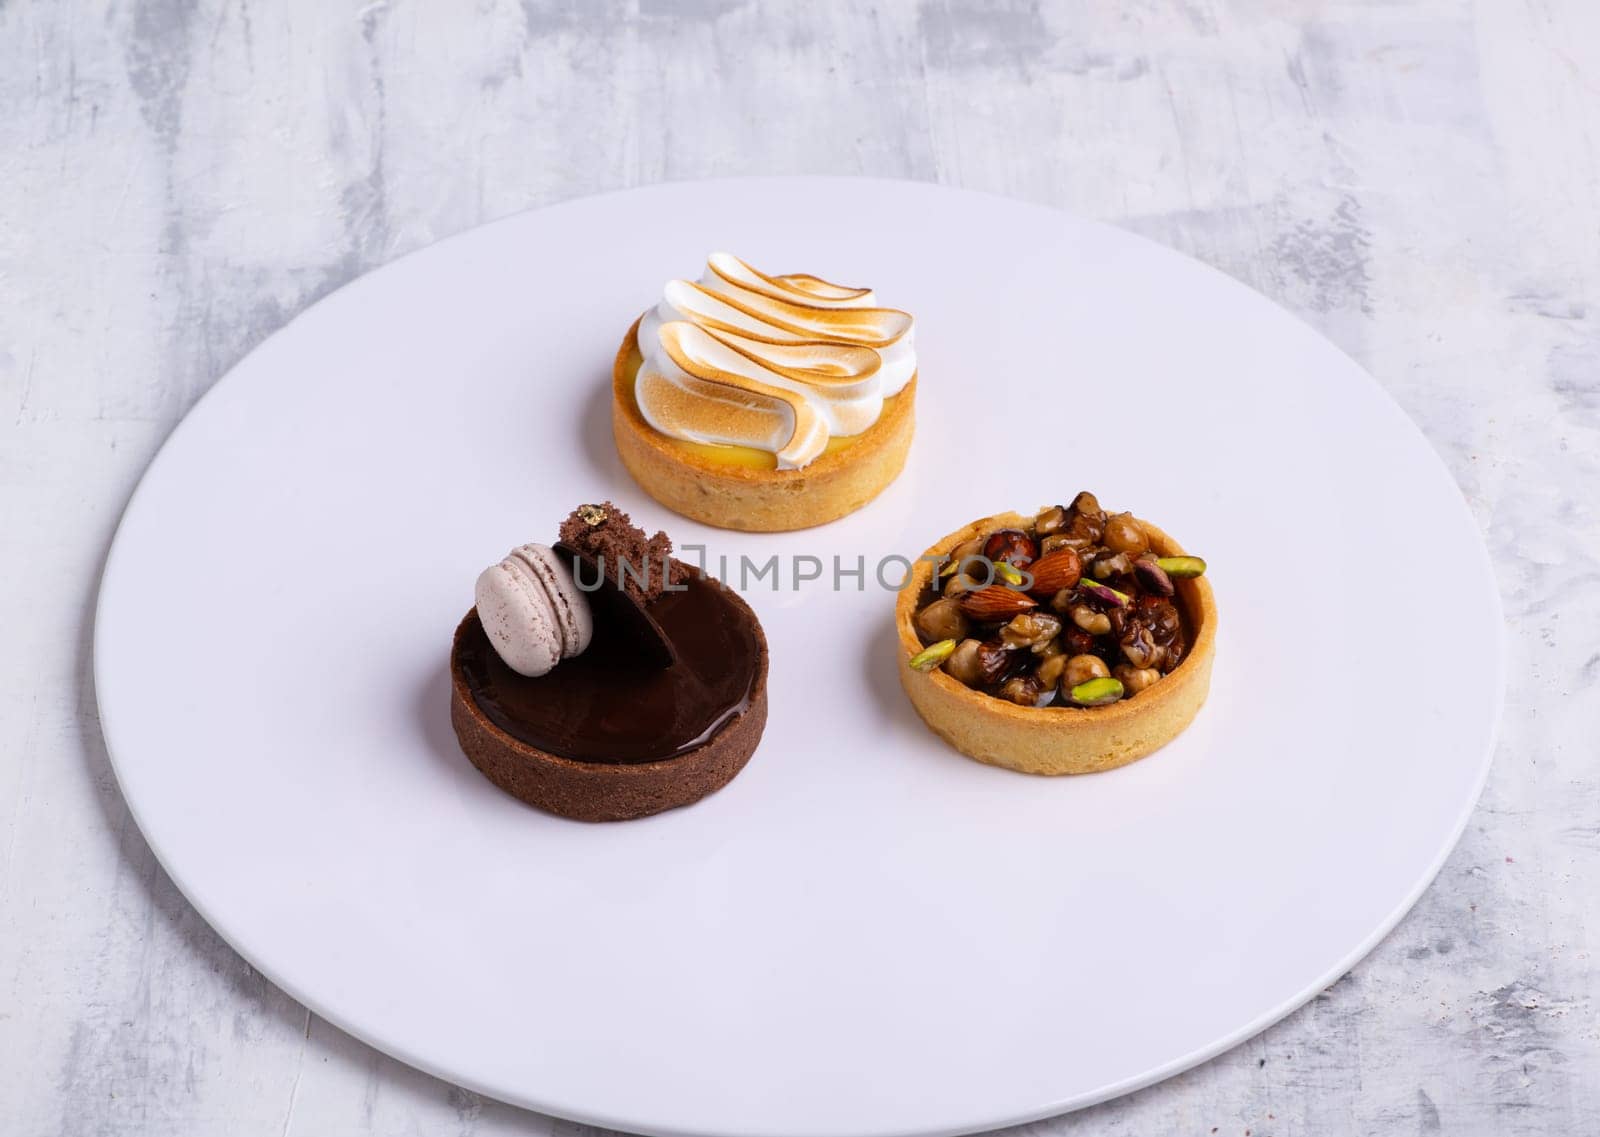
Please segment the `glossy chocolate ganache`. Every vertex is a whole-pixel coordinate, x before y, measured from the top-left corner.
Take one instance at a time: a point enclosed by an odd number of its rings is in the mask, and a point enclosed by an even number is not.
[[[482,714],[505,733],[544,752],[582,762],[613,765],[649,763],[675,758],[698,748],[749,707],[763,660],[764,640],[752,612],[736,595],[669,555],[670,545],[662,535],[647,539],[609,502],[586,516],[580,509],[563,525],[557,550],[573,567],[575,577],[593,602],[594,636],[586,651],[531,679],[512,670],[497,653],[474,610],[457,632],[454,665]],[[649,564],[644,574],[620,570],[624,561],[636,569]]]

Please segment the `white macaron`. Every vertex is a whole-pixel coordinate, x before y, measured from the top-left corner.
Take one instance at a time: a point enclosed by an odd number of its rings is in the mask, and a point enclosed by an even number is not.
[[[475,599],[478,615],[493,647],[509,668],[527,677],[545,675],[564,659],[578,655],[588,647],[593,633],[593,619],[587,598],[577,586],[569,569],[549,546],[528,543],[513,550],[505,559],[483,571],[476,582]]]

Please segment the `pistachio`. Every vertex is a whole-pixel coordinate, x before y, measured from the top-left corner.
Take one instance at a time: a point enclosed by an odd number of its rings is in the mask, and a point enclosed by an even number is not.
[[[1101,635],[1109,633],[1112,629],[1111,619],[1105,614],[1083,604],[1078,604],[1071,608],[1070,615],[1075,625],[1083,631],[1092,635]]]
[[[1069,661],[1069,657],[1064,654],[1056,654],[1042,660],[1035,673],[1035,678],[1045,690],[1054,690],[1061,681],[1061,677]]]
[[[1026,612],[1015,617],[1001,629],[1000,636],[1003,643],[1013,648],[1031,648],[1044,646],[1057,636],[1061,629],[1061,621],[1055,616],[1040,612]]]
[[[1068,699],[1072,704],[1082,707],[1095,707],[1114,703],[1124,696],[1124,685],[1115,678],[1099,677],[1071,687],[1068,693]]]
[[[910,658],[908,665],[914,670],[921,672],[928,672],[938,667],[951,657],[957,647],[957,641],[953,639],[945,639],[932,644]]]
[[[1170,577],[1155,559],[1141,557],[1134,565],[1134,571],[1141,585],[1149,592],[1159,596],[1168,597],[1172,596],[1175,590]]]
[[[1155,563],[1172,579],[1191,579],[1203,575],[1206,570],[1206,562],[1198,557],[1184,555],[1158,558]]]
[[[1107,605],[1118,608],[1126,607],[1131,599],[1128,595],[1097,581],[1085,580],[1080,580],[1078,587],[1080,591],[1092,596]]]
[[[1140,669],[1127,664],[1121,664],[1114,669],[1114,675],[1122,683],[1130,696],[1138,694],[1152,685],[1162,677],[1159,670],[1152,668]]]
[[[969,621],[961,609],[960,602],[956,599],[947,597],[932,602],[915,615],[914,622],[917,633],[924,643],[932,643],[947,639],[961,640],[966,637],[969,627]]]
[[[1024,582],[1023,573],[1006,561],[997,561],[993,566],[995,575],[1007,584],[1013,587],[1020,587]]]

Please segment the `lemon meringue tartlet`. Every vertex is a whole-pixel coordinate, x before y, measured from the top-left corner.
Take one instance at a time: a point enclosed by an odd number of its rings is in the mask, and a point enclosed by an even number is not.
[[[684,516],[719,527],[749,531],[782,531],[822,524],[853,512],[877,496],[901,472],[912,439],[917,368],[911,315],[878,305],[871,289],[839,286],[807,274],[766,275],[730,254],[714,253],[699,281],[668,281],[659,303],[640,317],[623,338],[613,369],[613,432],[619,455],[631,475],[656,500]]]

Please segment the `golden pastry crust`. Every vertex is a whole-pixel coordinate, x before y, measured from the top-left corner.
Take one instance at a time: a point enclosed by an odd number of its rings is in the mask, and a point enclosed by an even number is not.
[[[639,323],[637,319],[621,343],[613,367],[613,433],[619,456],[632,477],[657,501],[688,518],[722,528],[756,532],[785,531],[815,526],[843,517],[868,503],[893,481],[903,468],[914,431],[914,399],[917,375],[895,396],[886,400],[878,421],[846,448],[827,451],[799,470],[760,469],[720,462],[689,450],[656,431],[644,419],[633,396]]]
[[[923,648],[913,623],[918,598],[929,583],[934,566],[930,561],[918,561],[896,604],[896,627],[902,654],[899,679],[915,709],[932,730],[959,751],[982,762],[1028,773],[1052,775],[1101,772],[1146,756],[1173,739],[1189,725],[1207,697],[1214,658],[1217,615],[1212,589],[1205,577],[1175,581],[1177,597],[1193,634],[1188,655],[1172,672],[1136,696],[1097,708],[1023,707],[967,687],[940,669],[924,673],[909,668],[904,661]],[[965,541],[1000,528],[1027,528],[1033,518],[1006,512],[974,522],[936,542],[924,556],[944,555]],[[1161,556],[1183,555],[1184,551],[1167,533],[1140,519],[1154,551]]]

